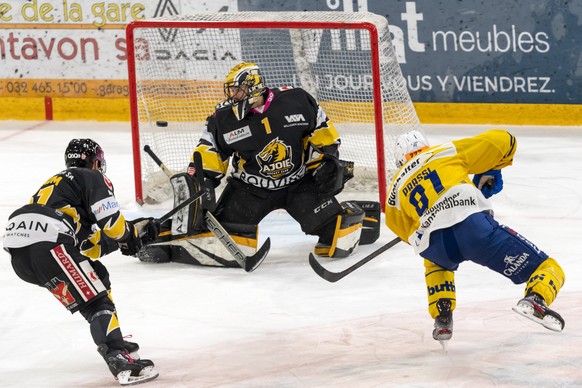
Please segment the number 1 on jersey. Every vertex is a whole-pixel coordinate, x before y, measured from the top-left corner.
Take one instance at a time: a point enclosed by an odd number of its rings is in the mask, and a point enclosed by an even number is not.
[[[267,134],[269,134],[271,133],[271,129],[270,124],[267,116],[261,120],[261,124],[262,122],[264,126]]]

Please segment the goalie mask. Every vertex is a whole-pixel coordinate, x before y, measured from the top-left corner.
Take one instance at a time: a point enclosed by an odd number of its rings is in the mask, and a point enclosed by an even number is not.
[[[102,173],[106,173],[106,163],[103,150],[96,142],[90,139],[72,139],[66,148],[64,156],[66,167],[77,167],[92,168],[94,162],[97,161],[97,168]]]
[[[264,78],[260,73],[260,69],[255,63],[247,62],[242,62],[231,69],[226,78],[224,85],[224,92],[228,102],[231,106],[236,117],[239,120],[243,119],[249,112],[253,105],[260,100],[266,89]]]
[[[420,152],[428,148],[429,146],[428,140],[426,138],[422,133],[416,130],[412,130],[414,131],[407,132],[397,137],[395,148],[397,168],[403,165],[414,156]]]

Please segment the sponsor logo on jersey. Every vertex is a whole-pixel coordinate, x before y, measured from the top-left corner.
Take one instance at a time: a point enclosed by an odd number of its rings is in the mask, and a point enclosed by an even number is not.
[[[59,245],[51,250],[51,253],[63,271],[84,301],[87,301],[93,298],[97,295],[96,291],[90,284],[84,273],[80,269],[78,265],[70,255],[66,251],[63,245]]]
[[[421,217],[421,222],[420,227],[425,229],[429,228],[432,223],[436,217],[441,211],[448,210],[461,207],[477,207],[477,203],[476,198],[471,196],[466,198],[461,198],[462,193],[457,192],[450,195],[446,195],[440,198],[438,202],[431,207],[424,211]]]
[[[42,222],[34,220],[27,220],[25,221],[23,220],[17,223],[15,222],[11,222],[6,226],[6,231],[13,231],[11,230],[19,231],[40,231],[46,233],[48,229],[48,222]]]
[[[527,263],[529,254],[524,251],[521,255],[517,255],[513,256],[509,255],[505,255],[504,262],[506,266],[505,270],[503,272],[504,275],[510,277],[521,272]]]
[[[305,166],[301,166],[298,171],[291,175],[285,177],[281,179],[275,180],[254,175],[245,173],[244,171],[237,171],[233,172],[233,177],[238,179],[251,185],[265,189],[272,190],[276,190],[284,188],[301,179],[306,174],[306,170]]]
[[[241,140],[252,136],[252,134],[249,126],[244,126],[246,127],[239,128],[223,135],[225,142],[229,145]]]
[[[427,286],[427,291],[429,296],[431,296],[437,293],[442,292],[455,292],[455,287],[454,283],[450,282],[448,280],[443,283],[432,286]]]
[[[91,206],[91,209],[97,220],[98,221],[105,218],[115,214],[119,211],[119,205],[117,201],[114,197],[109,197],[98,201]]]
[[[261,168],[260,170],[260,174],[271,179],[280,179],[290,173],[294,167],[294,165],[291,160],[292,152],[291,147],[286,145],[277,137],[267,144],[263,149],[256,157],[257,162]]]
[[[293,114],[291,115],[285,115],[285,118],[289,124],[290,123],[305,122],[306,120],[303,115],[304,114]]]
[[[526,238],[518,233],[514,230],[504,225],[501,227],[509,233],[517,237],[518,238],[533,249],[537,254],[539,254],[543,253],[538,247]]]
[[[57,277],[53,277],[49,282],[45,283],[45,287],[52,293],[61,304],[67,308],[73,308],[78,304],[72,294],[69,290],[69,285]]]

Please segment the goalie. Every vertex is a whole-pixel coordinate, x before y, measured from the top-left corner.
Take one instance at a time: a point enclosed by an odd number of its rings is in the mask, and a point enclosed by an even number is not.
[[[257,248],[258,223],[274,209],[284,209],[299,223],[304,233],[320,237],[313,252],[324,257],[345,257],[351,254],[359,244],[372,243],[379,237],[380,203],[368,201],[347,201],[340,204],[335,197],[353,175],[353,162],[339,161],[340,136],[331,121],[312,96],[302,89],[287,87],[274,89],[268,88],[258,66],[249,62],[243,62],[232,68],[226,78],[224,85],[226,100],[217,105],[216,111],[207,119],[206,128],[195,150],[187,173],[177,174],[171,178],[176,206],[201,188],[206,191],[203,199],[178,214],[162,228],[159,244],[149,246],[139,254],[143,261],[175,261],[196,264],[234,267],[238,266],[225,249],[211,237],[204,224],[203,211],[211,211],[243,251],[251,253]],[[233,169],[219,200],[215,202],[214,190],[228,171],[229,160]],[[195,173],[195,159],[201,160],[199,168],[204,171]]]

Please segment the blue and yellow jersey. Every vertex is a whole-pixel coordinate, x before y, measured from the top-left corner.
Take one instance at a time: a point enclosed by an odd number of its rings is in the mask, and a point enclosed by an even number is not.
[[[425,250],[428,246],[431,232],[452,226],[462,221],[472,214],[492,209],[490,203],[472,183],[469,174],[480,174],[493,169],[501,169],[512,164],[517,145],[515,137],[505,130],[491,130],[478,135],[433,146],[411,158],[396,173],[388,189],[385,211],[386,224],[398,237],[412,245],[417,254]]]

